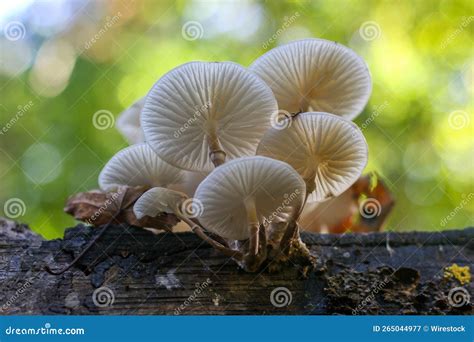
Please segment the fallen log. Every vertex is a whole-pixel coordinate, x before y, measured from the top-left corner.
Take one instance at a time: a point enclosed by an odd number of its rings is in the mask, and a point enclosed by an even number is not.
[[[22,224],[0,218],[0,299],[2,315],[22,314],[127,315],[226,315],[296,314],[307,315],[333,314],[472,314],[472,281],[446,275],[446,268],[454,264],[472,267],[474,258],[474,228],[437,232],[391,232],[360,234],[326,235],[303,233],[301,237],[317,260],[316,268],[307,272],[297,266],[272,273],[269,266],[257,273],[245,273],[229,258],[216,251],[191,233],[165,233],[157,235],[143,229],[126,225],[112,225],[72,269],[58,276],[48,274],[43,268],[48,264],[61,269],[77,256],[99,230],[80,224],[66,230],[63,239],[47,241]]]

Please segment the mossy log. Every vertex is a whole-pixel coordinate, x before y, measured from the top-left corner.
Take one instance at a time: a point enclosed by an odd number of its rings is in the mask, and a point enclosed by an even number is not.
[[[191,233],[171,233],[155,234],[137,227],[122,225],[111,225],[89,251],[68,271],[58,276],[47,273],[44,269],[46,263],[60,269],[71,261],[100,230],[80,224],[66,230],[63,239],[46,241],[22,224],[0,218],[0,299],[2,315],[22,314],[153,315],[263,315],[296,314],[307,315],[336,314],[472,314],[472,301],[463,299],[462,305],[453,302],[449,296],[452,289],[461,288],[470,295],[473,288],[472,280],[462,284],[456,277],[446,277],[445,268],[454,264],[472,267],[474,259],[474,228],[437,232],[388,232],[361,234],[327,235],[302,233],[301,237],[317,260],[316,268],[308,271],[296,266],[274,272],[268,267],[256,273],[248,273],[240,269],[232,259],[222,255]]]

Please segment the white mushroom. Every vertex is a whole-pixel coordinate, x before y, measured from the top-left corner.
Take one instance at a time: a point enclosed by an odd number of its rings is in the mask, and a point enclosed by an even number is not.
[[[214,170],[199,186],[195,195],[196,200],[201,204],[203,209],[201,214],[198,218],[205,228],[225,238],[236,240],[243,240],[249,238],[257,239],[256,243],[249,249],[258,248],[258,231],[260,226],[276,220],[283,213],[288,213],[288,207],[294,213],[299,213],[305,196],[305,184],[297,172],[286,163],[268,158],[256,156],[241,158],[229,162]]]
[[[184,171],[173,166],[160,159],[152,149],[146,144],[137,144],[126,148],[120,151],[110,159],[101,172],[99,176],[99,185],[102,190],[107,191],[111,191],[122,185],[131,186],[144,186],[151,187],[160,186],[165,187],[183,182],[184,175]]]
[[[236,258],[237,260],[241,260],[243,256],[241,252],[231,249],[227,246],[209,237],[205,234],[203,229],[195,219],[187,216],[185,212],[183,212],[183,208],[190,199],[183,193],[160,187],[155,187],[145,192],[135,203],[133,208],[135,216],[139,219],[141,219],[146,216],[155,217],[163,213],[171,213],[175,215],[185,223],[189,225],[195,234],[218,250],[229,256]]]
[[[341,117],[327,113],[316,112],[300,113],[292,118],[289,127],[284,130],[273,128],[266,133],[258,147],[257,154],[284,161],[290,164],[303,178],[307,187],[308,201],[320,201],[337,196],[349,188],[360,176],[367,163],[368,151],[367,144],[361,131],[355,124]]]
[[[191,62],[178,67],[164,75],[153,87],[147,96],[142,112],[141,121],[146,140],[157,154],[169,163],[183,169],[199,171],[209,171],[224,162],[226,157],[232,159],[243,156],[254,155],[258,142],[270,124],[270,117],[277,109],[276,101],[270,88],[259,78],[239,65],[231,62]]]
[[[249,68],[263,79],[272,89],[278,102],[279,108],[290,113],[317,111],[329,112],[350,119],[355,118],[364,108],[369,98],[372,87],[370,73],[364,60],[348,48],[338,43],[320,39],[307,39],[289,43],[271,50],[260,57]]]
[[[155,187],[145,192],[135,203],[133,209],[135,215],[139,220],[146,216],[155,217],[162,213],[175,214],[184,201],[188,198],[186,194],[161,187]]]
[[[144,136],[143,131],[140,124],[140,114],[144,105],[145,101],[145,96],[137,101],[131,106],[129,107],[120,114],[116,122],[116,128],[127,140],[131,144],[141,143],[144,142]]]

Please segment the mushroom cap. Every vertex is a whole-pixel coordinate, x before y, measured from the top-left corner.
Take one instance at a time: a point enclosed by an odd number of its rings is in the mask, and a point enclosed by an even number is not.
[[[99,185],[102,190],[109,191],[116,189],[119,185],[134,186],[147,186],[152,187],[161,186],[165,187],[169,185],[182,182],[183,176],[183,171],[167,163],[158,157],[154,151],[146,144],[136,144],[123,149],[113,156],[107,163],[102,170],[99,176]]]
[[[354,119],[364,108],[369,98],[372,88],[371,76],[367,66],[363,59],[350,49],[338,43],[321,39],[306,39],[292,42],[273,49],[261,56],[249,68],[263,79],[272,89],[278,102],[279,109],[293,113],[315,111],[330,112],[350,120]]]
[[[258,156],[241,158],[228,162],[215,169],[199,186],[195,195],[195,199],[201,206],[202,210],[198,218],[200,222],[206,229],[225,238],[236,240],[242,240],[249,237],[249,229],[245,202],[254,200],[257,217],[260,223],[271,222],[290,212],[301,208],[305,195],[305,183],[294,169],[286,163],[272,159]]]
[[[314,181],[315,189],[308,197],[308,201],[322,201],[339,195],[349,188],[360,176],[367,163],[368,149],[366,141],[361,131],[354,123],[343,118],[332,114],[319,112],[300,113],[293,117],[290,126],[282,130],[274,128],[269,129],[262,139],[257,150],[257,154],[284,161],[291,165],[303,178],[308,185]]]
[[[186,194],[161,187],[155,187],[145,192],[135,203],[133,209],[135,215],[140,221],[144,216],[155,217],[161,213],[166,213],[171,214],[175,213],[175,210],[179,210],[182,203],[188,198]]]
[[[140,120],[140,114],[144,105],[145,101],[145,96],[135,102],[129,107],[122,112],[120,114],[116,122],[116,127],[119,132],[125,137],[130,144],[142,143],[145,141],[143,131],[141,127]]]
[[[270,125],[270,117],[277,109],[277,103],[271,90],[261,79],[238,64],[230,62],[191,62],[173,69],[162,77],[149,92],[142,112],[141,121],[146,140],[158,155],[172,165],[188,170],[203,171],[211,171],[214,167],[210,159],[207,138],[209,132],[215,131],[223,149],[229,159],[255,154],[259,140]]]

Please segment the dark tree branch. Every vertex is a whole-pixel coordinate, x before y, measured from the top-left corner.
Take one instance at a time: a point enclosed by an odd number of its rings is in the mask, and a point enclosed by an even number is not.
[[[455,263],[473,268],[474,252],[474,228],[431,233],[383,233],[332,235],[321,235],[302,233],[301,237],[317,260],[317,268],[304,275],[306,270],[292,266],[271,274],[272,265],[266,265],[266,269],[259,273],[245,273],[228,257],[215,250],[192,233],[166,233],[155,235],[143,229],[122,225],[111,225],[84,256],[70,269],[60,276],[54,276],[44,271],[44,265],[54,263],[59,269],[72,261],[101,230],[80,225],[66,230],[63,240],[45,241],[26,226],[0,219],[0,292],[1,314],[334,314],[472,314],[472,306],[470,302],[460,307],[453,306],[448,299],[449,290],[461,286],[457,279],[444,277],[444,268]],[[472,281],[462,287],[472,294]]]

